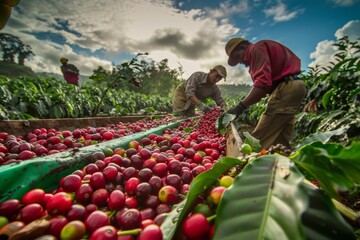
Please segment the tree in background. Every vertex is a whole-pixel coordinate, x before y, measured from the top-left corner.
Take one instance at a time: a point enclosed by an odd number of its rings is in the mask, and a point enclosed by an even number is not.
[[[313,68],[310,67],[309,73],[303,77],[309,90],[306,97],[306,102],[309,102],[315,99],[316,109],[320,108],[322,110],[337,110],[341,109],[346,111],[353,110],[358,106],[360,99],[359,72],[360,68],[360,38],[354,41],[350,40],[348,36],[345,36],[333,44],[337,49],[328,65],[329,66],[321,66],[317,65]]]
[[[28,45],[24,45],[23,47],[22,45],[20,49],[18,49],[18,64],[23,65],[24,65],[24,63],[25,59],[32,55],[34,55],[34,53],[32,51],[30,46]]]
[[[168,65],[168,59],[164,59],[158,63],[153,61],[150,62],[142,60],[140,63],[142,67],[140,71],[136,75],[141,81],[141,87],[138,92],[148,95],[155,95],[157,94],[164,97],[171,97],[173,92],[178,84],[179,84],[181,75],[182,75],[182,70],[180,66],[178,69],[171,69]]]
[[[168,65],[168,60],[164,59],[158,63],[150,59],[146,59],[138,60],[139,56],[147,55],[147,53],[138,53],[132,60],[115,66],[111,71],[107,70],[100,66],[97,69],[93,70],[93,74],[88,78],[92,80],[91,84],[98,86],[103,92],[100,102],[93,115],[96,116],[103,101],[107,101],[104,98],[109,89],[118,89],[134,91],[147,95],[159,95],[162,97],[170,97],[176,87],[179,83],[182,70],[181,68],[177,69],[171,69]]]
[[[108,71],[101,67],[98,67],[89,78],[95,83],[99,85],[99,89],[101,89],[102,93],[98,104],[97,105],[93,114],[93,116],[97,116],[101,106],[105,100],[105,96],[110,89],[119,89],[124,88],[126,81],[138,87],[140,83],[135,76],[135,73],[141,69],[141,65],[138,62],[138,57],[142,55],[146,55],[149,53],[138,53],[131,61],[123,63],[114,67],[112,71]]]
[[[136,91],[136,92],[148,95],[159,95],[163,97],[170,97],[175,88],[178,84],[182,72],[181,68],[177,69],[170,69],[167,58],[158,63],[152,60],[139,60],[138,56],[148,55],[148,53],[139,53],[131,60],[115,66],[111,71],[109,71],[100,66],[97,69],[93,70],[93,74],[88,78],[92,80],[92,83],[98,86],[102,91],[102,96],[100,101],[93,114],[93,117],[97,115],[103,102],[106,101],[105,96],[109,89],[119,89]]]
[[[32,52],[30,45],[25,44],[17,37],[13,35],[4,33],[0,33],[0,52],[2,57],[2,61],[11,63],[15,63],[15,59],[17,58],[19,66],[20,65],[24,65],[24,60],[28,58],[32,55],[36,55]]]

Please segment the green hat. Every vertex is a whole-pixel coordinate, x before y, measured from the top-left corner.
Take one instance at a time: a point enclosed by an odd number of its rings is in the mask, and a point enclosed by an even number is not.
[[[217,65],[212,68],[215,69],[218,73],[220,76],[224,78],[224,81],[226,81],[227,72],[225,67],[221,65]]]

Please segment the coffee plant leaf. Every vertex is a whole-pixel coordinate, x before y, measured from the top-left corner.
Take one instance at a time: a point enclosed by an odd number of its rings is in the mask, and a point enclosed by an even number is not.
[[[304,231],[301,224],[301,216],[307,207],[309,202],[306,190],[302,184],[304,178],[293,162],[286,157],[279,155],[266,155],[248,164],[239,175],[235,177],[233,184],[224,192],[220,203],[217,209],[217,213],[214,239],[230,240],[231,239],[304,239]]]
[[[321,141],[319,142],[327,143],[331,138],[331,137],[340,135],[345,134],[349,127],[348,125],[347,125],[333,131],[321,132],[317,132],[313,134],[310,135],[302,140],[296,148],[297,149],[299,149],[306,145],[310,144],[314,142]]]
[[[262,149],[261,145],[259,140],[254,137],[248,132],[244,132],[243,134],[245,138],[244,140],[244,144],[245,143],[249,144],[252,148],[253,152],[260,152]]]
[[[227,129],[227,126],[237,117],[233,114],[229,114],[225,112],[221,116],[217,118],[215,125],[216,129],[223,135],[226,133]]]
[[[345,220],[340,213],[334,206],[330,198],[326,197],[326,195],[321,189],[311,186],[307,184],[303,183],[307,191],[309,198],[309,206],[305,211],[302,216],[302,221],[306,238],[307,239],[355,239],[354,234],[353,235],[354,229]]]
[[[321,102],[323,107],[326,109],[327,109],[330,99],[333,94],[334,90],[332,89],[329,90],[323,95],[322,100]]]
[[[329,143],[325,144],[320,142],[316,142],[305,146],[292,155],[291,158],[296,164],[309,173],[318,181],[321,188],[332,198],[339,200],[343,197],[341,195],[348,194],[355,190],[360,183],[360,142],[353,142],[350,146],[346,147],[336,143]]]

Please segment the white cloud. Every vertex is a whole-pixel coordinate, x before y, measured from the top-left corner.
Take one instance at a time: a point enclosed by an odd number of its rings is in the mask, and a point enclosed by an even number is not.
[[[242,84],[252,85],[253,83],[252,79],[247,68],[242,65],[237,65],[234,67],[227,66],[227,72],[229,77],[227,79],[226,84],[233,84],[237,85]]]
[[[311,53],[310,56],[311,59],[316,59],[308,65],[310,66],[308,67],[314,67],[317,65],[321,66],[323,67],[328,65],[330,61],[331,57],[335,51],[336,48],[333,46],[332,45],[336,42],[328,40],[323,40],[325,41],[320,42],[317,44],[315,52]]]
[[[122,53],[135,55],[139,52],[149,52],[151,57],[158,61],[167,57],[174,67],[178,67],[180,63],[184,68],[184,77],[188,76],[194,71],[208,71],[213,65],[222,64],[227,67],[227,57],[224,50],[225,40],[228,36],[236,34],[241,30],[228,23],[226,14],[236,12],[244,12],[248,11],[247,1],[240,0],[238,5],[228,9],[225,3],[216,11],[210,9],[183,11],[175,8],[170,0],[136,0],[128,1],[108,0],[106,4],[98,1],[81,0],[64,2],[53,0],[34,0],[30,1],[22,1],[12,14],[11,19],[3,31],[19,37],[24,43],[29,44],[36,55],[25,64],[37,72],[49,72],[60,73],[59,60],[61,56],[68,57],[69,61],[77,66],[83,75],[91,75],[93,70],[100,65],[110,70],[112,65],[110,61],[95,57],[81,49],[87,49],[93,52],[101,50],[105,51],[110,57]],[[66,44],[51,42],[45,39],[40,39],[33,37],[36,32],[41,33],[49,39],[53,36],[57,35],[66,40]]]
[[[238,2],[233,2],[227,1],[220,3],[220,5],[219,9],[209,9],[208,11],[210,16],[217,18],[223,18],[231,15],[235,15],[240,18],[247,18],[250,11],[250,7],[249,4],[247,0],[238,0]]]
[[[291,20],[298,16],[303,10],[298,10],[289,12],[286,5],[280,1],[278,1],[277,5],[274,6],[270,8],[264,10],[265,15],[268,17],[273,17],[273,20],[276,22],[282,22]]]
[[[339,39],[345,36],[349,36],[350,40],[354,41],[359,38],[360,38],[360,20],[352,20],[354,21],[350,21],[343,26],[342,28],[338,29],[335,33],[336,38]]]
[[[309,64],[309,67],[314,67],[317,65],[324,67],[329,66],[329,63],[334,60],[333,56],[332,56],[335,52],[337,48],[332,45],[336,42],[332,40],[326,40],[319,42],[316,47],[316,50],[310,54],[310,58],[315,60]],[[350,21],[347,23],[341,28],[336,31],[335,34],[336,39],[339,39],[345,36],[348,36],[351,41],[353,41],[357,40],[360,36],[360,21],[358,20],[353,20],[355,21]]]
[[[329,0],[332,2],[336,4],[337,5],[343,6],[345,7],[354,5],[355,3],[359,1],[360,0]]]

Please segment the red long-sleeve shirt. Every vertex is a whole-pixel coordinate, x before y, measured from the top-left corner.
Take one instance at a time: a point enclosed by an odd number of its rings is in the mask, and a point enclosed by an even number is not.
[[[61,65],[61,70],[63,74],[64,78],[68,83],[77,85],[78,83],[79,75],[79,71],[75,65],[71,64],[65,64]]]
[[[245,54],[244,59],[249,65],[249,72],[252,78],[255,87],[259,87],[270,91],[273,84],[284,77],[288,75],[292,75],[301,73],[301,60],[290,50],[285,46],[277,42],[269,40],[263,40],[254,44],[250,44]]]

